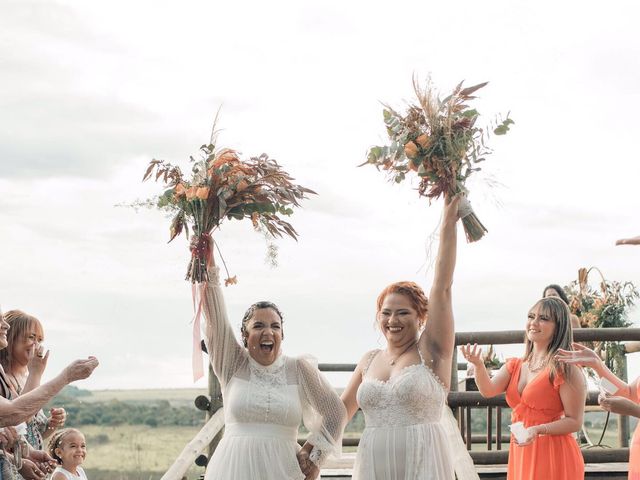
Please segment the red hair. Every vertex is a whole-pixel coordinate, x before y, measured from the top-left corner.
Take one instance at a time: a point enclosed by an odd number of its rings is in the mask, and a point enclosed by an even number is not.
[[[428,299],[422,288],[414,282],[404,281],[403,281],[390,284],[380,293],[377,299],[377,313],[381,311],[383,302],[388,295],[394,293],[406,296],[409,300],[413,308],[416,312],[420,321],[420,326],[424,326],[426,322],[428,313]]]

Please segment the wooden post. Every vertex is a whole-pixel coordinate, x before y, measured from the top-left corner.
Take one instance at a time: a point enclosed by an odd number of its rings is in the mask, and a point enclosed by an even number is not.
[[[621,448],[625,448],[629,446],[629,438],[630,432],[629,417],[627,416],[619,415],[618,420],[618,431],[619,445]],[[627,372],[627,358],[625,353],[624,358],[622,364],[621,380],[627,382],[628,373]]]
[[[220,384],[214,372],[210,362],[208,363],[208,386],[210,401],[210,407],[207,415],[207,419],[211,418],[222,408],[223,404],[221,388]],[[208,458],[210,459],[222,437],[224,430],[224,425],[217,434],[213,438],[209,444],[208,453]]]
[[[488,405],[487,410],[487,450],[492,450],[492,407]]]
[[[217,415],[212,416],[192,441],[187,444],[176,460],[162,477],[161,480],[177,480],[182,479],[184,475],[192,464],[197,455],[204,449],[209,441],[219,429],[223,426],[224,420],[224,414],[221,409]]]
[[[502,407],[498,406],[496,408],[496,449],[501,451],[502,445]]]

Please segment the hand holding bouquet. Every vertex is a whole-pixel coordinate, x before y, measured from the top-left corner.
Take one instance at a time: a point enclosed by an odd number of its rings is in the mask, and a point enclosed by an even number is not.
[[[406,113],[402,114],[387,106],[383,109],[384,120],[391,145],[375,146],[369,150],[367,161],[361,165],[370,164],[388,172],[391,179],[397,183],[401,183],[409,172],[414,172],[420,179],[418,190],[420,195],[432,199],[445,195],[451,196],[461,193],[466,193],[465,182],[474,171],[481,170],[477,165],[492,151],[485,145],[485,130],[475,125],[480,113],[467,104],[476,97],[472,95],[488,83],[463,88],[461,82],[448,97],[440,99],[429,82],[423,89],[414,77],[414,88],[418,103],[408,105]],[[478,219],[469,204],[461,203],[460,214],[468,242],[478,241],[487,230]],[[514,122],[508,117],[494,129],[494,134],[503,136]]]

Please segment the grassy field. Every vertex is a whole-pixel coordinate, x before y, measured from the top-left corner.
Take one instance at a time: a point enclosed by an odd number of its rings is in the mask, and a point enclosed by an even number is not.
[[[120,480],[152,480],[159,479],[177,457],[184,447],[195,435],[199,429],[187,427],[159,427],[153,428],[141,425],[125,425],[112,427],[96,426],[82,426],[82,430],[86,437],[88,446],[88,453],[85,466],[88,471],[88,477],[94,480],[107,479]],[[204,473],[204,469],[194,465],[188,474],[190,479]]]
[[[133,390],[97,390],[91,391],[91,395],[82,397],[82,401],[87,402],[107,402],[114,399],[125,402],[143,402],[163,400],[169,401],[173,406],[192,405],[195,398],[200,395],[207,395],[206,389],[193,389],[155,389]]]

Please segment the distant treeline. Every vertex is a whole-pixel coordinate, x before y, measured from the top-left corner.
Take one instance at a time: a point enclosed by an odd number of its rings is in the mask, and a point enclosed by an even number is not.
[[[67,425],[71,427],[80,427],[84,425],[99,425],[112,426],[125,424],[132,425],[147,425],[152,427],[163,426],[201,426],[205,420],[205,412],[199,410],[192,406],[173,407],[167,400],[155,400],[151,399],[147,402],[125,402],[113,399],[107,402],[84,402],[83,398],[90,396],[91,392],[71,386],[66,388],[52,400],[48,407],[64,407],[67,412]]]

